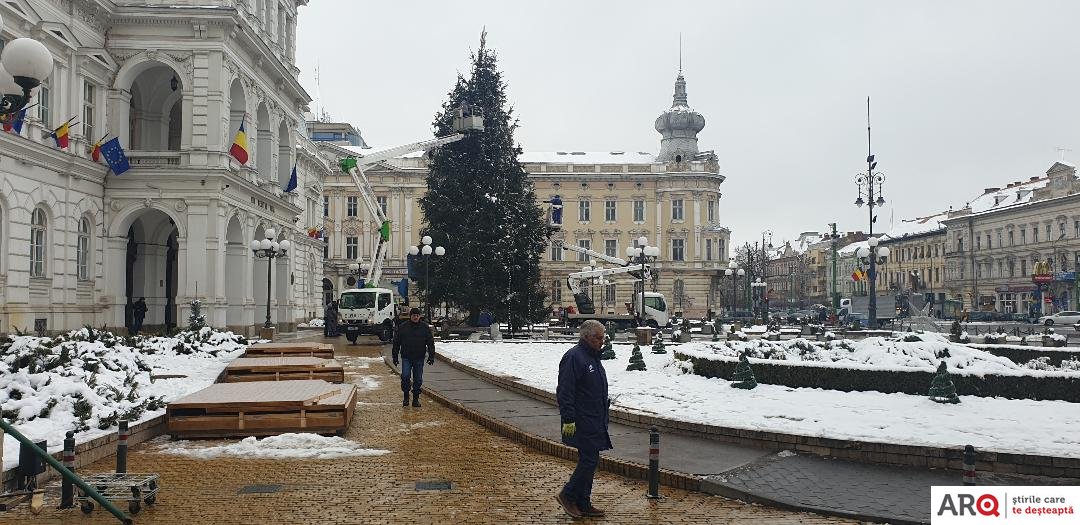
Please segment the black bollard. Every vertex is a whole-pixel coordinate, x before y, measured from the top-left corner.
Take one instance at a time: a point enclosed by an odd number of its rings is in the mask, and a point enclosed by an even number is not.
[[[976,453],[974,447],[971,445],[966,445],[963,454],[963,484],[966,486],[972,486],[976,485],[976,472],[975,468],[976,458]]]
[[[127,471],[128,439],[129,433],[128,421],[122,419],[119,423],[119,428],[116,458],[116,473],[120,474],[128,472]]]
[[[648,489],[647,498],[652,499],[659,499],[660,497],[658,490],[659,480],[659,433],[656,427],[651,427],[649,438],[650,443],[649,456]]]
[[[73,431],[68,431],[65,438],[62,459],[64,467],[73,472],[75,471],[75,440]],[[71,480],[67,477],[62,477],[61,496],[61,500],[59,508],[64,509],[74,507],[74,486]]]

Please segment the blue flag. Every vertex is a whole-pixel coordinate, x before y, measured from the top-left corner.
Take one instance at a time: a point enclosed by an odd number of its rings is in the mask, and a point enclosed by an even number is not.
[[[129,170],[130,166],[129,162],[123,150],[120,145],[118,137],[115,137],[101,145],[101,154],[105,159],[110,168],[116,175],[120,175]]]
[[[27,110],[25,108],[16,113],[7,116],[3,123],[3,130],[9,132],[13,132],[16,134],[20,134],[26,115]]]
[[[297,187],[298,183],[297,176],[296,164],[294,163],[289,181],[284,191],[286,192],[290,192],[294,191]]]

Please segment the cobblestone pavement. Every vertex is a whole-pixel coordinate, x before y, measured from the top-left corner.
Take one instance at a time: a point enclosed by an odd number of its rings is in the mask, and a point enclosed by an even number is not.
[[[379,346],[347,346],[343,339],[334,342],[349,379],[361,389],[356,415],[346,437],[365,446],[390,450],[387,455],[327,460],[192,459],[159,452],[163,438],[134,447],[129,458],[130,472],[159,472],[162,488],[156,504],[136,515],[136,523],[217,524],[327,523],[332,524],[403,523],[537,523],[572,523],[555,501],[553,496],[569,476],[575,464],[544,455],[497,436],[428,399],[422,408],[401,408],[398,377],[379,360]],[[815,524],[855,522],[806,513],[790,512],[705,494],[663,488],[664,499],[652,503],[644,498],[645,483],[599,472],[594,490],[594,502],[609,513],[605,520],[580,520],[584,523],[685,524],[694,523]],[[89,519],[76,509],[56,510],[57,499],[49,498],[45,512],[33,517],[24,508],[0,514],[0,524],[117,523],[113,516],[97,508]],[[449,480],[453,487],[447,491],[418,491],[414,483],[425,480]],[[278,492],[265,494],[240,494],[244,486],[255,485],[280,485]],[[115,461],[110,458],[94,464],[83,472],[111,471]]]

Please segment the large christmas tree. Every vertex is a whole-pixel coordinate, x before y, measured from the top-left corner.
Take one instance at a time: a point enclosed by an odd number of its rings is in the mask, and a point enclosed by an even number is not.
[[[471,57],[472,68],[468,79],[461,74],[434,122],[436,136],[452,135],[455,112],[461,108],[483,114],[484,131],[470,133],[466,138],[442,147],[432,153],[428,179],[428,192],[419,202],[425,218],[424,234],[431,235],[436,244],[446,246],[446,256],[432,258],[431,283],[420,283],[422,289],[430,289],[434,304],[444,301],[468,312],[474,321],[482,309],[491,310],[497,318],[516,326],[543,319],[547,312],[539,275],[539,258],[548,245],[548,232],[531,183],[517,158],[521,150],[512,137],[518,125],[506,100],[506,86],[497,67],[495,53],[487,47],[483,34],[479,48]]]

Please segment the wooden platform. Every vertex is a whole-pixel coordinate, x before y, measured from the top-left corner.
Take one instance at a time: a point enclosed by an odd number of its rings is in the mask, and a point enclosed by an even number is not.
[[[303,356],[330,359],[334,358],[334,352],[333,345],[328,343],[302,342],[295,342],[293,343],[262,343],[250,345],[243,357]]]
[[[332,359],[326,359],[315,357],[287,357],[262,357],[240,358],[233,360],[222,373],[221,382],[273,381],[294,380],[319,379],[334,383],[344,383],[344,370],[340,363]]]
[[[355,386],[351,384],[334,384],[321,380],[298,380],[294,381],[264,381],[229,383],[218,383],[167,404],[167,432],[174,437],[186,438],[199,437],[238,437],[275,435],[288,432],[310,432],[322,434],[342,434],[348,428],[354,412],[357,395]]]

